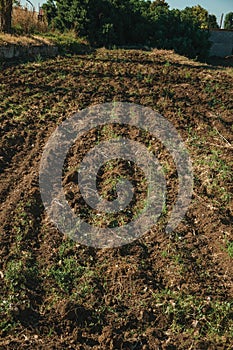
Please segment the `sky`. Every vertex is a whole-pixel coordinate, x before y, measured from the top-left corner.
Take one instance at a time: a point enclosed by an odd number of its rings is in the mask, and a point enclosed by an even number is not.
[[[210,14],[214,14],[217,18],[218,23],[220,23],[220,21],[222,13],[225,14],[230,13],[228,12],[233,12],[233,0],[167,0],[167,2],[172,10],[174,8],[183,9],[188,6],[189,7],[196,6],[194,5],[199,5],[206,9]]]
[[[216,15],[218,23],[220,23],[220,21],[222,13],[226,14],[230,12],[233,12],[233,0],[167,0],[167,2],[172,10],[174,8],[183,9],[188,6],[189,7],[197,5],[199,5],[203,7],[208,10],[209,13],[212,14]],[[38,10],[39,4],[41,5],[47,1],[45,0],[30,0],[34,5],[36,9],[37,12]],[[20,0],[20,1],[23,6],[26,2],[26,0]],[[29,7],[31,6],[27,3]]]

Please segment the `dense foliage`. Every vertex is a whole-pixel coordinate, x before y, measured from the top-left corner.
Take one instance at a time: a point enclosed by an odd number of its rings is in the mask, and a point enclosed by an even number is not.
[[[183,11],[184,14],[190,17],[198,24],[201,29],[218,29],[219,27],[218,23],[217,25],[217,20],[216,16],[208,13],[208,11],[199,5],[191,7],[186,7]]]
[[[192,57],[205,57],[208,53],[210,45],[208,38],[208,31],[202,30],[209,27],[210,19],[217,27],[216,16],[210,16],[207,11],[200,7],[188,8],[182,11],[169,9],[169,5],[163,0],[150,1],[136,0],[48,0],[44,8],[50,27],[63,31],[73,29],[81,36],[86,37],[92,45],[101,46],[141,44],[142,45],[154,46],[158,48],[173,49],[178,53]]]
[[[224,29],[231,30],[233,30],[233,12],[231,12],[227,14],[226,15],[224,22]]]

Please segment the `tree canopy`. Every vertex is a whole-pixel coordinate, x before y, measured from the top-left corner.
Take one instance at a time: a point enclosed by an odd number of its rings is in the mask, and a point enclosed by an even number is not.
[[[218,23],[217,25],[217,20],[216,16],[208,13],[208,11],[199,5],[191,7],[186,7],[183,12],[188,16],[192,18],[192,20],[196,22],[201,29],[214,29],[219,28]]]
[[[198,6],[181,11],[177,10],[170,10],[169,6],[165,0],[156,0],[152,2],[148,0],[53,0],[49,0],[43,5],[50,27],[58,29],[62,31],[74,29],[79,36],[86,37],[92,45],[101,46],[139,44],[153,46],[160,48],[175,49],[178,53],[192,57],[201,57],[207,55],[210,45],[208,38],[208,32],[202,29],[209,28],[210,20],[213,26],[217,27],[216,17],[208,14],[206,10]]]
[[[233,30],[233,12],[229,12],[231,13],[226,14],[224,22],[224,29],[231,30]]]
[[[154,0],[151,5],[151,9],[153,9],[160,6],[161,7],[169,9],[169,4],[164,0]]]

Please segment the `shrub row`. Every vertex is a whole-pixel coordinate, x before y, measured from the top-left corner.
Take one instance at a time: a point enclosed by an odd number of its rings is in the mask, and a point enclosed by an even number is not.
[[[208,31],[202,30],[200,24],[192,14],[192,12],[185,10],[181,11],[177,10],[170,10],[168,5],[162,0],[152,3],[150,1],[134,0],[66,0],[54,2],[53,0],[49,0],[43,6],[50,28],[66,31],[71,29],[76,31],[79,36],[87,38],[91,45],[97,46],[128,45],[136,44],[143,45],[165,49],[173,49],[180,54],[193,58],[203,58],[207,56],[210,46],[208,39],[209,35]]]

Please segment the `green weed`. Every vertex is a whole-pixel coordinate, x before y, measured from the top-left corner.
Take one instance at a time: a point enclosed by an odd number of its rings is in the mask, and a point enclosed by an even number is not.
[[[64,259],[60,260],[58,264],[56,266],[52,266],[49,272],[49,276],[53,277],[58,286],[64,291],[66,292],[70,292],[74,286],[74,285],[76,281],[82,274],[85,270],[85,267],[78,265],[76,259],[73,257],[65,257]]]
[[[153,296],[155,299],[157,307],[161,308],[168,319],[171,326],[172,331],[176,333],[185,332],[196,331],[201,338],[204,335],[209,337],[210,339],[214,336],[232,335],[233,333],[232,303],[227,301],[209,300],[204,300],[199,297],[196,297],[192,295],[185,295],[166,289],[158,293],[154,293]]]
[[[227,242],[227,250],[228,254],[232,259],[233,257],[233,242]]]
[[[25,261],[21,260],[13,260],[9,262],[8,261],[7,267],[5,273],[5,279],[7,283],[9,286],[10,290],[15,291],[29,286],[35,281],[38,279],[38,269],[37,265],[30,262],[30,259],[26,259]]]

